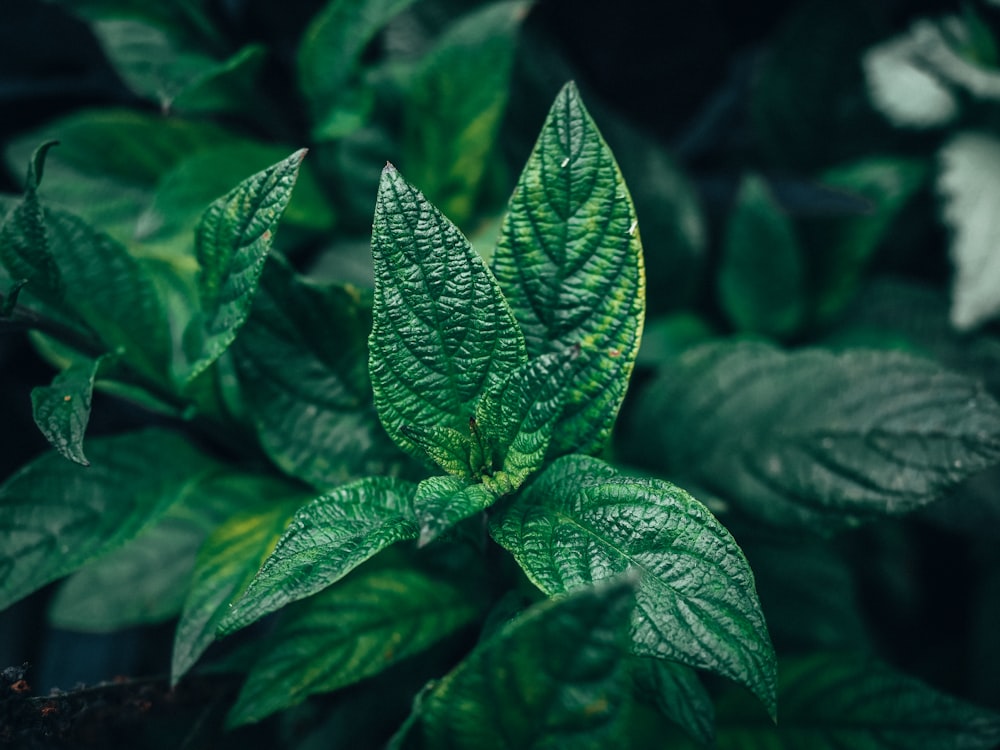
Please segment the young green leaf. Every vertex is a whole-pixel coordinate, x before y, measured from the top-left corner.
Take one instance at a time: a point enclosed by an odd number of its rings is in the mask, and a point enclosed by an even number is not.
[[[340,579],[363,562],[397,541],[418,538],[420,530],[411,504],[416,487],[412,483],[388,477],[364,479],[345,485],[306,504],[297,512],[271,554],[219,627],[219,634],[231,633],[290,603],[320,591]]]
[[[490,531],[496,541],[510,551],[530,578],[546,594],[555,595],[634,569],[642,572],[632,624],[633,649],[636,654],[664,658],[716,672],[749,686],[773,715],[775,708],[775,657],[755,590],[753,575],[736,542],[704,506],[681,489],[661,480],[627,478],[599,459],[573,455],[555,461],[499,513],[491,518]]]
[[[1000,461],[1000,406],[973,380],[944,370],[933,362],[897,352],[857,350],[835,354],[815,349],[786,353],[760,342],[707,344],[687,352],[670,365],[646,393],[636,412],[642,415],[636,427],[656,465],[679,479],[689,477],[757,516],[779,524],[821,522],[826,530],[877,515],[904,513],[931,502],[962,479]]]
[[[460,521],[491,506],[497,497],[482,484],[470,484],[468,480],[451,476],[439,476],[426,479],[419,483],[413,498],[413,508],[420,530],[418,541],[419,546],[424,546]]]
[[[273,478],[245,475],[230,488],[245,508],[214,529],[198,553],[189,588],[175,635],[171,671],[171,683],[176,684],[213,642],[219,625],[228,613],[230,605],[242,594],[274,547],[303,499],[301,491]]]
[[[52,446],[67,459],[84,466],[90,465],[83,452],[83,439],[89,419],[94,382],[102,366],[119,355],[110,354],[94,359],[75,361],[65,370],[57,375],[49,386],[40,386],[32,389],[31,398],[34,421]]]
[[[379,418],[389,435],[401,448],[420,458],[425,458],[422,446],[405,432],[407,427],[447,426],[459,431],[468,430],[468,422],[480,397],[508,377],[510,373],[527,359],[523,337],[493,276],[459,230],[399,175],[395,168],[388,164],[382,174],[375,211],[372,244],[375,274],[373,326],[369,342],[369,366]]]
[[[464,661],[425,694],[417,707],[418,721],[412,722],[412,731],[422,731],[425,746],[447,750],[513,750],[523,748],[605,748],[619,746],[629,699],[624,659],[628,619],[634,605],[633,582],[620,581],[584,588],[559,599],[538,604],[478,646]]]
[[[198,283],[202,314],[195,317],[185,332],[185,348],[188,361],[179,376],[188,383],[215,361],[229,346],[248,316],[261,272],[272,243],[277,224],[290,198],[305,150],[301,150],[269,168],[252,176],[210,206],[203,215],[196,234],[196,251],[201,270]]]
[[[117,548],[162,516],[167,509],[194,489],[206,474],[219,467],[176,433],[157,430],[89,441],[90,466],[84,468],[50,452],[29,464],[0,486],[0,611],[40,587]]]
[[[232,726],[257,721],[274,712],[296,705],[312,694],[333,691],[379,673],[395,663],[420,652],[477,618],[483,607],[483,591],[470,582],[444,580],[414,565],[414,560],[388,552],[351,573],[344,581],[288,608],[274,634],[273,643],[254,664],[227,721]]]
[[[755,174],[744,176],[726,229],[724,250],[717,282],[720,302],[730,321],[741,331],[750,331],[777,337],[785,337],[795,333],[805,321],[806,303],[805,273],[799,245],[791,220],[782,210],[764,180]]]
[[[387,474],[393,465],[404,459],[380,426],[373,405],[367,370],[367,336],[371,326],[370,304],[353,288],[315,285],[296,275],[286,263],[275,257],[267,262],[250,316],[232,350],[249,414],[265,451],[278,466],[290,474],[325,489],[366,474]]]
[[[600,450],[608,439],[627,385],[639,344],[645,307],[645,289],[641,249],[634,208],[615,160],[583,105],[574,84],[569,84],[558,95],[512,197],[493,262],[494,272],[525,335],[529,355],[534,358],[549,352],[581,348],[576,377],[549,451],[553,455],[571,452],[591,453]]]
[[[715,708],[710,696],[693,669],[681,664],[662,659],[643,657],[633,657],[630,664],[637,699],[654,704],[663,715],[686,730],[691,736],[710,747],[715,744]]]
[[[781,660],[779,691],[782,719],[777,727],[756,711],[754,706],[733,693],[723,697],[718,704],[718,747],[724,750],[751,747],[767,750],[788,750],[805,747],[817,750],[836,750],[849,747],[853,750],[937,750],[941,748],[965,748],[972,750],[995,748],[1000,740],[1000,714],[964,702],[940,692],[871,658],[849,653],[832,652]]]

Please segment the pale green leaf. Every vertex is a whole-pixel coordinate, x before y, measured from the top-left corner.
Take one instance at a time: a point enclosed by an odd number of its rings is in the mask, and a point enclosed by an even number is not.
[[[290,603],[322,590],[383,549],[398,541],[418,538],[419,530],[412,503],[415,487],[412,483],[388,477],[366,478],[346,485],[305,504],[296,514],[274,549],[242,596],[233,606],[219,628],[221,634],[233,632]]]
[[[390,164],[383,171],[376,205],[372,243],[375,272],[374,321],[369,343],[369,366],[379,418],[389,435],[401,448],[421,459],[425,453],[417,442],[406,435],[404,428],[442,426],[464,431],[480,397],[526,360],[523,337],[492,275],[456,227],[400,176]]]
[[[645,307],[645,290],[641,249],[634,209],[618,167],[572,83],[558,95],[513,194],[493,262],[493,270],[524,333],[530,357],[580,347],[575,387],[570,390],[564,415],[556,429],[549,453],[596,452],[605,445],[625,392],[639,345]]]
[[[83,467],[67,461],[56,453],[48,453],[19,470],[0,487],[0,610],[44,585],[76,570],[90,561],[123,545],[196,488],[202,478],[219,467],[177,434],[159,430],[148,431],[89,441],[90,467]]]
[[[356,570],[343,581],[287,609],[274,634],[273,643],[254,664],[227,721],[231,726],[257,721],[274,712],[296,705],[312,694],[333,691],[379,673],[402,660],[420,652],[474,620],[483,608],[483,590],[470,581],[450,581],[424,570],[409,557],[387,553]]]
[[[707,344],[687,352],[667,366],[647,391],[638,409],[637,433],[643,436],[645,460],[682,481],[689,478],[760,518],[779,524],[817,522],[826,530],[874,516],[904,513],[931,502],[961,480],[1000,461],[1000,407],[975,380],[944,370],[933,362],[897,352],[854,350],[836,354],[816,349],[786,353],[760,342]]]
[[[554,462],[510,504],[491,518],[490,530],[495,540],[511,552],[530,578],[544,593],[555,595],[629,571],[640,572],[637,607],[632,620],[633,649],[636,654],[664,658],[716,672],[749,686],[773,715],[775,708],[774,654],[755,590],[753,574],[734,539],[704,506],[681,489],[665,481],[625,477],[601,460],[584,456],[568,456]]]

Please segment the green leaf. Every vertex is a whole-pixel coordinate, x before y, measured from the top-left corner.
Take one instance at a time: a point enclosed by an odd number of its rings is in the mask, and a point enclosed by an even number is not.
[[[231,633],[292,602],[322,590],[383,549],[400,540],[417,538],[420,532],[412,506],[415,487],[412,483],[388,477],[376,477],[363,479],[343,486],[304,505],[296,514],[274,549],[242,596],[233,606],[219,628],[220,635]]]
[[[634,601],[632,582],[618,582],[585,588],[557,600],[536,605],[481,644],[448,675],[430,689],[418,704],[419,724],[426,746],[443,750],[465,748],[480,750],[530,748],[614,748],[622,738],[628,705],[627,678],[623,660],[628,620]]]
[[[464,431],[480,397],[503,380],[526,359],[523,337],[492,275],[457,228],[401,177],[390,164],[383,172],[375,210],[372,246],[375,272],[374,321],[369,343],[369,366],[378,414],[387,432],[400,447],[419,458],[424,458],[423,448],[404,431],[408,427],[424,428],[442,426]]]
[[[315,16],[304,33],[298,48],[297,65],[299,86],[311,112],[314,136],[321,140],[339,137],[361,126],[372,103],[372,93],[364,88],[361,82],[362,55],[371,41],[393,18],[412,4],[414,0],[330,0],[322,11]]]
[[[640,572],[637,607],[631,624],[634,653],[663,658],[716,672],[751,687],[772,714],[775,710],[775,658],[755,591],[753,575],[736,542],[704,506],[681,489],[661,480],[624,477],[601,460],[583,456],[567,456],[554,462],[510,504],[491,519],[490,531],[496,541],[510,551],[529,577],[546,595],[556,595],[633,569]]]
[[[42,209],[37,193],[42,177],[47,152],[58,142],[49,141],[36,148],[29,162],[23,198],[12,210],[0,228],[0,261],[12,278],[25,281],[32,293],[53,305],[59,306],[64,294],[64,286],[59,267],[49,248]]]
[[[641,657],[633,657],[630,663],[637,698],[655,705],[663,715],[686,730],[694,738],[709,746],[715,746],[715,709],[711,698],[694,670],[681,664],[660,659]]]
[[[849,747],[853,750],[936,750],[946,748],[989,749],[1000,743],[1000,715],[964,702],[940,692],[869,657],[836,652],[814,654],[793,659],[783,659],[780,665],[779,699],[783,718],[777,727],[736,694],[723,697],[718,706],[718,747],[723,750],[751,747],[767,750],[781,750],[806,747],[816,750],[833,750]]]
[[[86,468],[67,461],[53,451],[33,461],[0,486],[0,610],[46,584],[76,570],[88,562],[119,547],[163,515],[169,507],[195,488],[203,476],[218,467],[177,434],[156,429],[137,433],[89,441],[90,466]]]
[[[271,246],[278,222],[290,198],[305,150],[300,150],[269,168],[252,176],[210,206],[203,215],[196,234],[196,252],[201,271],[197,282],[202,314],[196,317],[185,332],[185,348],[189,360],[179,377],[188,383],[215,361],[229,346],[248,316],[261,271]]]
[[[366,366],[368,332],[371,326],[370,302],[352,287],[320,286],[298,276],[276,256],[267,262],[250,316],[232,350],[249,413],[264,449],[282,470],[325,489],[361,475],[390,473],[392,465],[403,458],[377,421]]]
[[[727,224],[723,254],[717,282],[720,302],[729,319],[738,330],[755,332],[777,337],[786,337],[795,333],[804,322],[806,301],[804,270],[799,246],[792,223],[776,201],[764,180],[755,174],[744,176],[736,200],[736,204]]]
[[[872,516],[905,513],[932,501],[966,477],[1000,461],[1000,406],[973,380],[947,371],[930,361],[895,352],[856,350],[835,354],[817,349],[786,353],[760,342],[706,344],[682,355],[648,388],[638,409],[637,434],[643,435],[648,461],[681,480],[689,477],[754,515],[778,524],[817,522],[826,530]]]
[[[519,27],[530,6],[528,2],[495,2],[470,12],[449,27],[421,62],[407,88],[404,112],[404,162],[408,175],[444,213],[461,225],[472,216],[479,185],[486,171],[509,95],[510,79]]]
[[[277,711],[296,705],[312,694],[333,691],[379,673],[398,662],[420,652],[474,620],[483,609],[483,590],[472,581],[458,582],[443,579],[414,565],[414,559],[388,553],[364,565],[338,584],[288,609],[274,634],[273,643],[254,664],[228,719],[230,726],[257,721]]]
[[[207,66],[176,95],[171,104],[171,110],[187,113],[256,113],[262,121],[266,116],[259,112],[262,103],[259,91],[255,90],[258,75],[267,57],[267,48],[260,44],[248,44],[228,58]]]
[[[304,497],[300,489],[271,477],[245,475],[233,480],[228,489],[234,500],[245,509],[233,515],[210,534],[198,553],[189,588],[175,635],[170,681],[175,685],[214,641],[218,627],[229,611],[229,607],[245,590],[264,561],[270,554]]]
[[[111,354],[95,359],[89,359],[72,363],[69,368],[55,376],[50,386],[39,386],[32,390],[31,397],[34,420],[51,445],[62,455],[69,460],[85,466],[90,465],[83,452],[83,440],[90,414],[94,382],[102,366],[109,362],[109,358],[116,359],[118,354]]]
[[[575,85],[569,84],[559,94],[515,189],[493,261],[493,270],[524,333],[530,357],[580,347],[576,385],[570,391],[565,412],[555,432],[549,454],[599,451],[606,443],[624,394],[639,345],[645,305],[645,293],[641,248],[633,205],[613,157],[579,98]]]
[[[420,482],[413,497],[413,508],[420,531],[418,539],[419,546],[424,546],[460,521],[486,509],[496,500],[496,496],[481,484],[471,484],[466,480],[452,476],[427,478]]]
[[[952,229],[951,255],[955,270],[952,286],[951,322],[959,330],[969,330],[996,316],[1000,311],[1000,255],[996,251],[996,239],[1000,230],[1000,220],[993,208],[1000,198],[1000,140],[984,133],[962,132],[951,139],[940,152],[941,167],[938,179],[938,189],[942,197],[944,222]]]

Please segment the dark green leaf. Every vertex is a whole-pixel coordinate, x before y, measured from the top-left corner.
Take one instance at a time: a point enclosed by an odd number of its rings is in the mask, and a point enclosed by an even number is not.
[[[174,98],[171,105],[173,111],[188,113],[255,113],[260,120],[266,120],[266,114],[259,111],[265,103],[255,89],[256,80],[267,55],[267,48],[259,44],[248,44],[226,60],[211,63],[197,74]]]
[[[403,459],[381,427],[375,412],[366,368],[368,332],[371,326],[370,302],[352,287],[318,286],[298,276],[276,257],[267,262],[251,314],[233,350],[248,409],[263,446],[275,463],[289,473],[323,488],[366,474],[386,474],[393,464]]]
[[[753,575],[735,541],[704,506],[681,489],[663,481],[625,477],[603,461],[585,456],[568,456],[554,462],[505,509],[491,518],[490,532],[501,545],[510,550],[530,579],[545,593],[554,595],[631,570],[640,571],[638,603],[631,627],[635,654],[664,658],[713,671],[748,685],[774,714],[774,655],[755,591]]]
[[[32,390],[31,397],[34,420],[51,445],[62,455],[68,459],[84,466],[90,465],[83,452],[83,440],[90,414],[94,383],[102,364],[108,363],[108,358],[118,358],[113,354],[73,363],[65,370],[57,375],[49,386],[40,386]]]
[[[275,633],[273,644],[255,663],[229,716],[230,726],[257,721],[274,712],[296,705],[312,694],[332,691],[379,673],[395,663],[420,652],[475,619],[482,609],[483,591],[472,584],[447,581],[415,566],[412,558],[386,553],[355,571],[343,581],[288,609]]]
[[[681,664],[660,659],[641,657],[633,657],[630,663],[637,698],[653,704],[669,719],[683,728],[693,737],[710,746],[715,743],[715,710],[711,698],[694,670]]]
[[[412,483],[388,477],[361,479],[306,503],[296,514],[274,549],[242,596],[233,606],[219,628],[221,634],[233,632],[290,603],[322,590],[383,549],[400,540],[418,538],[420,530],[412,506],[415,487]]]
[[[169,507],[194,489],[206,474],[219,467],[175,433],[151,430],[112,438],[89,441],[90,467],[84,468],[51,452],[27,465],[0,487],[0,610],[42,586],[119,547],[163,515]]]
[[[370,339],[369,365],[379,416],[387,432],[400,447],[421,459],[425,457],[422,447],[405,433],[405,428],[443,426],[464,431],[480,397],[508,377],[526,358],[523,337],[492,275],[459,231],[389,164],[382,175],[375,212],[372,246],[375,269],[374,323]]]
[[[717,282],[720,304],[736,329],[778,337],[786,337],[796,332],[805,320],[806,290],[801,252],[791,220],[783,211],[762,178],[752,174],[744,177],[726,228],[725,243]]]
[[[494,271],[524,333],[530,357],[580,347],[575,387],[571,390],[563,416],[555,432],[549,453],[594,452],[604,447],[623,398],[638,348],[645,306],[645,296],[641,249],[634,209],[616,163],[580,99],[572,83],[558,95],[512,197],[493,262]]]
[[[690,350],[664,369],[663,375],[651,385],[637,411],[641,416],[637,429],[645,440],[648,460],[680,479],[688,477],[759,517],[778,523],[822,522],[827,530],[871,516],[904,513],[931,502],[964,478],[1000,461],[1000,407],[976,381],[947,371],[932,362],[896,352],[857,350],[834,354],[815,349],[786,353],[762,343],[713,343]]]
[[[408,81],[405,110],[405,167],[408,175],[446,215],[460,225],[469,219],[474,209],[478,186],[482,180],[507,103],[511,71],[520,23],[527,13],[529,2],[494,2],[471,12],[451,25],[421,62],[412,80]]]
[[[189,362],[180,375],[183,382],[189,382],[218,358],[230,345],[249,314],[261,271],[271,246],[278,222],[290,198],[305,150],[300,150],[278,163],[248,178],[226,195],[213,203],[202,216],[196,235],[196,252],[201,271],[197,282],[202,314],[194,319],[185,334],[185,347]]]
[[[431,688],[417,707],[421,721],[413,729],[421,729],[427,746],[443,750],[465,748],[478,750],[536,748],[607,748],[617,746],[623,737],[628,700],[627,677],[623,661],[628,621],[634,602],[632,583],[620,581],[579,590],[558,600],[537,604],[476,648],[457,668]]]
[[[481,511],[493,504],[497,496],[481,484],[470,484],[468,480],[451,476],[445,477],[431,477],[420,482],[413,498],[413,509],[420,528],[419,545],[424,546],[460,521]]]

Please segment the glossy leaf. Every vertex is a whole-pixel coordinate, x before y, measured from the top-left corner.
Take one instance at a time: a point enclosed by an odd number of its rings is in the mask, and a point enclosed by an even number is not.
[[[374,321],[369,343],[369,366],[378,414],[387,432],[400,447],[421,459],[425,457],[422,447],[404,432],[407,427],[424,428],[442,426],[464,431],[480,397],[503,380],[526,359],[523,337],[492,275],[457,228],[401,177],[390,164],[383,170],[375,212],[372,247],[375,268]]]
[[[393,465],[403,459],[378,422],[372,401],[371,387],[366,368],[368,332],[371,326],[370,302],[353,287],[321,286],[306,281],[278,258],[271,258],[265,268],[251,314],[232,350],[249,412],[265,452],[285,471],[324,489],[365,474],[387,474]]]
[[[571,83],[558,95],[512,197],[493,262],[493,270],[524,333],[530,357],[580,347],[575,387],[570,391],[565,412],[555,432],[550,454],[597,452],[606,443],[626,389],[639,344],[645,306],[645,292],[641,248],[633,206],[616,163],[582,103],[575,87]]]
[[[644,657],[635,657],[629,662],[637,697],[656,706],[663,715],[686,730],[691,736],[709,746],[713,746],[715,739],[715,709],[711,698],[694,670],[681,664],[660,659]]]
[[[994,202],[1000,198],[1000,140],[987,133],[965,132],[957,135],[946,144],[940,154],[941,169],[938,180],[938,189],[943,199],[943,218],[952,230],[951,255],[955,270],[952,286],[951,322],[959,330],[971,329],[1000,314],[1000,255],[996,251],[996,238],[1000,229],[1000,218],[993,208]]]
[[[213,642],[219,625],[229,612],[229,607],[246,589],[264,561],[270,554],[297,509],[305,499],[300,489],[273,478],[246,475],[232,482],[226,488],[236,504],[243,506],[243,511],[233,513],[211,533],[199,550],[175,635],[171,671],[171,683],[176,684]]]
[[[420,531],[418,539],[419,546],[424,546],[460,521],[486,509],[496,500],[496,495],[491,492],[482,484],[471,484],[466,480],[456,477],[432,477],[420,482],[413,498],[413,507]]]
[[[103,364],[116,355],[106,355],[97,359],[90,359],[72,363],[67,369],[56,375],[50,386],[39,386],[32,390],[31,397],[34,420],[51,445],[67,459],[84,466],[90,465],[83,451],[83,439],[90,416],[92,396],[96,377]]]
[[[795,333],[805,320],[806,304],[805,271],[799,245],[791,220],[785,213],[762,178],[751,174],[743,178],[726,230],[725,243],[717,282],[720,304],[737,330],[754,332],[777,337],[785,337]]]
[[[42,456],[15,473],[0,488],[0,609],[122,545],[163,515],[169,507],[194,489],[205,475],[218,467],[177,434],[158,430],[148,431],[89,441],[90,466],[85,468],[67,461],[54,452]]]
[[[233,606],[219,628],[221,635],[233,632],[290,603],[315,593],[334,583],[363,562],[397,541],[417,538],[420,532],[411,502],[416,487],[411,483],[387,477],[363,479],[341,487],[306,504],[297,512],[275,547],[241,597]]]
[[[185,332],[185,348],[189,363],[180,374],[182,380],[189,382],[218,358],[229,346],[248,316],[261,272],[271,246],[278,222],[290,198],[305,150],[301,150],[269,168],[252,176],[210,206],[203,215],[196,234],[196,252],[201,271],[197,282],[202,314],[195,318]]]
[[[381,672],[393,664],[418,653],[475,619],[483,608],[482,593],[466,582],[444,580],[414,564],[414,559],[386,554],[353,572],[347,579],[288,609],[273,636],[273,647],[266,649],[252,667],[228,720],[232,726],[259,720],[272,713],[299,704],[310,695],[335,690]]]
[[[640,572],[637,606],[632,622],[633,651],[639,655],[659,657],[710,670],[749,686],[773,715],[775,708],[775,657],[755,591],[753,575],[736,542],[704,506],[681,489],[663,481],[625,477],[601,460],[583,456],[568,456],[554,462],[508,506],[491,518],[490,530],[495,540],[510,551],[529,577],[544,593],[555,595],[632,570]]]
[[[896,352],[857,350],[835,354],[816,349],[785,353],[763,343],[712,343],[689,351],[669,365],[647,392],[638,412],[643,416],[635,428],[644,438],[648,460],[681,479],[688,477],[759,517],[775,523],[821,523],[826,530],[874,516],[904,513],[931,502],[964,478],[1000,461],[1000,407],[976,381],[942,369],[932,362]]]
[[[620,581],[580,590],[559,599],[534,606],[483,643],[426,694],[417,707],[420,721],[415,723],[414,731],[422,731],[426,747],[446,749],[555,748],[604,748],[616,746],[621,739],[628,702],[627,674],[623,662],[628,621],[634,602],[632,583]]]

